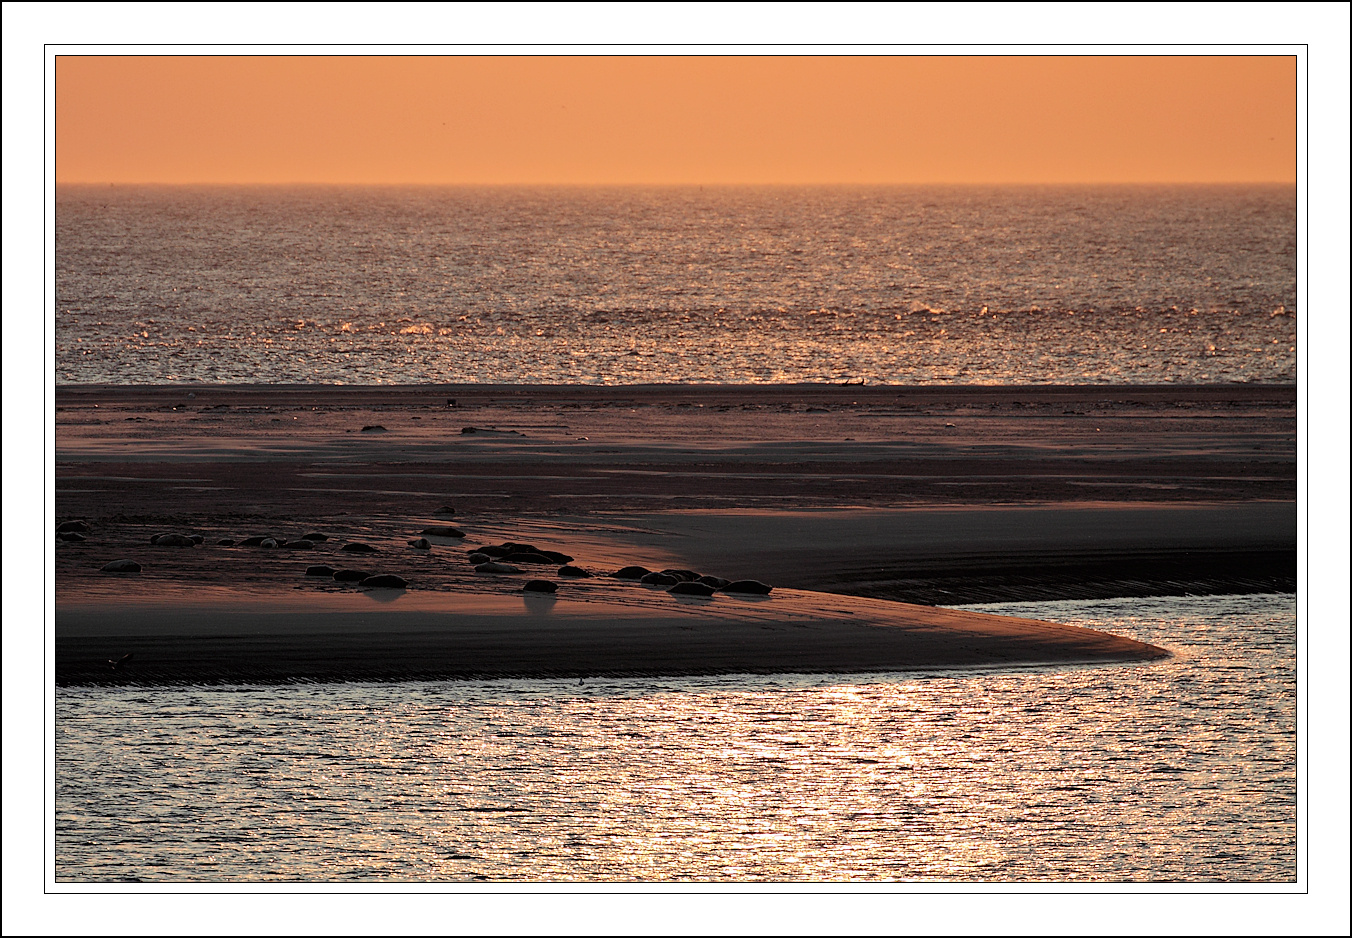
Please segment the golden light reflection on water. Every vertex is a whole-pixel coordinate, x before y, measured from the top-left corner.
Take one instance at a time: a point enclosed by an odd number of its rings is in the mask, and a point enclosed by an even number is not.
[[[187,381],[369,384],[459,381],[474,383],[816,382],[866,375],[871,383],[1015,383],[1295,381],[1297,203],[1293,187],[1050,188],[990,190],[826,189],[799,192],[711,187],[707,192],[543,190],[227,191],[63,188],[57,195],[56,375],[64,383]]]
[[[1282,881],[1294,878],[1294,680],[1290,597],[1043,604],[1037,613],[1103,625],[1187,652],[1159,665],[1067,670],[876,676],[557,681],[226,688],[64,689],[58,700],[58,876],[65,880],[787,881]],[[1189,615],[1142,616],[1152,605]]]

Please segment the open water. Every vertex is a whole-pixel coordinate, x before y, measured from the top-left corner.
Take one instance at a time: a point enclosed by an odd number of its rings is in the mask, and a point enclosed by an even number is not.
[[[1295,596],[1251,595],[1013,603],[968,607],[1101,628],[1168,647],[1175,657],[1155,664],[895,674],[746,676],[659,680],[517,681],[205,687],[60,688],[56,700],[56,878],[62,882],[906,881],[1290,883],[1297,878]]]
[[[1289,382],[1296,380],[1297,194],[1292,186],[554,189],[62,187],[56,197],[56,376],[58,383],[273,382],[346,384],[509,383],[821,382],[863,378],[872,383],[1166,383]]]

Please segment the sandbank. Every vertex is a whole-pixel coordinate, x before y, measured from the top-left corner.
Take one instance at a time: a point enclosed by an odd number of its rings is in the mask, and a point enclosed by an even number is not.
[[[980,665],[1151,659],[1161,651],[1098,633],[922,606],[1007,599],[1291,590],[1295,574],[1295,393],[1290,387],[1121,388],[888,388],[776,386],[269,388],[194,385],[156,388],[68,387],[57,389],[57,514],[91,523],[87,541],[56,544],[57,674],[62,683],[100,681],[316,680],[486,676],[893,670]],[[567,583],[552,602],[522,598],[520,577],[485,580],[468,565],[466,549],[507,539],[564,551],[601,576],[629,563],[759,579],[776,587],[769,599],[684,600],[604,577]],[[378,547],[367,566],[408,578],[409,588],[383,602],[303,576],[306,565],[348,559],[337,547],[353,539]],[[263,533],[293,539],[315,529],[332,538],[307,551],[268,551],[217,544]],[[407,541],[431,523],[453,523],[467,534],[418,552]],[[149,546],[150,535],[166,531],[203,534],[202,547],[175,550]],[[103,575],[101,564],[126,557],[144,564],[140,576]],[[107,661],[133,651],[135,664],[115,673]]]

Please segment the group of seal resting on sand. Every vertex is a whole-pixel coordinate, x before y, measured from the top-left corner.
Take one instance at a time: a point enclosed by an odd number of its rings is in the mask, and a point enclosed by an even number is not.
[[[652,571],[645,567],[631,565],[609,574],[610,578],[636,581],[646,586],[662,587],[674,595],[711,596],[716,592],[768,595],[773,588],[757,580],[732,580],[712,575],[702,575],[692,570],[674,569]],[[556,576],[573,579],[591,578],[597,574],[572,564],[574,557],[560,552],[537,548],[533,545],[514,542],[500,543],[470,550],[468,558],[477,573],[494,574],[510,574],[523,572],[516,564],[534,565],[561,564]],[[532,581],[525,586],[527,590],[554,592],[558,589],[543,589],[539,584],[545,581]]]
[[[477,574],[508,575],[524,573],[522,566],[557,566],[556,577],[574,580],[601,576],[575,564],[573,555],[525,543],[509,541],[470,549],[467,558]],[[711,597],[717,592],[767,596],[773,588],[758,580],[731,580],[686,569],[665,569],[658,571],[631,564],[605,576],[615,579],[635,581],[645,586],[661,588],[673,595]],[[341,584],[354,584],[363,589],[406,589],[410,582],[400,575],[314,563],[306,568],[305,577],[324,577]],[[271,534],[250,536],[241,539],[221,538],[215,544],[222,547],[256,547],[262,549],[312,549],[331,538],[315,530],[292,540]],[[442,538],[465,538],[466,532],[448,525],[433,525],[419,532],[422,536],[407,542],[415,550],[430,551],[433,545],[427,536]],[[192,548],[205,545],[205,535],[170,533],[152,535],[151,546]],[[59,524],[56,535],[62,540],[87,539],[92,528],[87,521],[75,520]],[[107,573],[141,573],[142,567],[138,560],[122,559],[107,563],[100,569]],[[530,579],[522,588],[522,592],[557,593],[558,583],[544,579]],[[338,550],[345,553],[376,554],[380,549],[359,541],[345,542]]]

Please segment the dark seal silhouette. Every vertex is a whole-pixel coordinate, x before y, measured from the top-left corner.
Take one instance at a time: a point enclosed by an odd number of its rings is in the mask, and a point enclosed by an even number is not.
[[[653,586],[671,587],[683,581],[679,578],[669,574],[658,572],[653,572],[643,576],[638,580],[641,584]]]
[[[121,560],[116,560],[108,563],[101,568],[102,572],[117,573],[139,573],[142,569],[141,565],[133,560],[125,559]]]
[[[523,587],[523,592],[556,593],[558,588],[555,583],[545,580],[529,580]]]
[[[59,524],[56,529],[57,533],[66,533],[70,532],[81,533],[87,533],[90,529],[88,523],[82,520],[71,520]]]
[[[652,572],[645,567],[634,565],[624,567],[610,576],[613,578],[632,580],[638,580]]]
[[[582,578],[591,578],[592,574],[581,568],[570,565],[565,565],[558,570],[557,575],[565,577]]]
[[[766,595],[771,592],[772,587],[756,580],[739,580],[722,587],[722,591],[729,593],[736,593]]]
[[[317,532],[310,532],[302,535],[301,539],[314,542],[315,541],[326,541],[329,539],[327,535]]]
[[[235,546],[235,540],[227,538],[217,540],[217,545],[226,547]]]
[[[705,575],[698,578],[698,582],[708,585],[716,589],[721,589],[729,585],[732,581],[721,577],[710,575]]]
[[[462,538],[466,536],[465,532],[453,526],[447,525],[436,525],[425,528],[419,532],[422,535],[455,538]]]
[[[66,531],[64,532],[58,532],[57,537],[60,541],[67,542],[81,542],[87,540],[86,536],[75,531]]]
[[[688,581],[675,584],[668,592],[677,595],[687,595],[707,597],[712,596],[715,591],[714,588],[706,584],[695,581]]]
[[[425,538],[417,538],[408,542],[411,547],[421,550],[430,550],[432,544]]]
[[[440,515],[453,516],[455,513],[455,509],[450,505],[443,505],[435,510],[432,514]]]
[[[339,569],[331,575],[334,581],[341,582],[359,582],[366,579],[372,575],[369,572],[349,569]]]
[[[326,565],[313,565],[306,567],[305,576],[314,576],[331,577],[338,571],[333,567]]]
[[[376,432],[381,433],[388,432],[384,426],[380,425],[367,425],[362,427],[361,432]]]
[[[500,558],[501,562],[508,563],[538,564],[549,565],[555,565],[559,562],[541,553],[525,552],[513,552]]]
[[[358,542],[353,542],[344,545],[340,550],[345,552],[366,554],[367,553],[376,553],[377,549],[369,545]]]
[[[678,569],[664,569],[661,573],[671,576],[674,576],[683,581],[689,582],[698,580],[701,575],[693,571]]]
[[[165,534],[158,537],[152,542],[154,546],[165,547],[194,547],[197,543],[191,537],[179,534]]]
[[[405,589],[408,585],[405,579],[396,575],[384,574],[367,577],[359,582],[359,587],[370,589],[380,588],[399,589]]]
[[[494,427],[483,427],[470,426],[462,428],[461,433],[465,435],[474,434],[489,434],[503,436],[525,436],[521,432],[514,430],[500,430]]]

